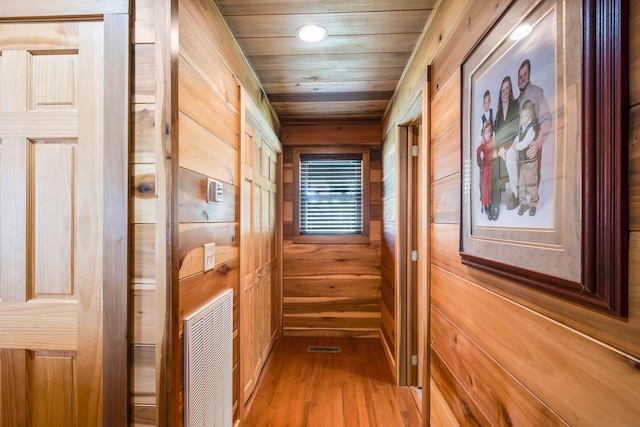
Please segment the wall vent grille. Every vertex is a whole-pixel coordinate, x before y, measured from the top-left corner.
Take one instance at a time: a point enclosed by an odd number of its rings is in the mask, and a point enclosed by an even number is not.
[[[229,290],[198,311],[184,320],[185,364],[185,410],[184,415],[186,427],[232,427],[232,368],[233,354],[232,329],[233,291]]]

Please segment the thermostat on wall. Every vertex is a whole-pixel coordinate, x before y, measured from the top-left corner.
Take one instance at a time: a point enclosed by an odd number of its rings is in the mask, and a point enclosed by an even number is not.
[[[207,178],[207,203],[213,203],[222,202],[223,198],[223,184],[214,180],[210,178]]]

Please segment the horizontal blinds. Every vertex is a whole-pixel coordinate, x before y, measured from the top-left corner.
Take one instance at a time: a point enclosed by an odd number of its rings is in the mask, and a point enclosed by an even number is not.
[[[362,159],[326,159],[300,158],[300,234],[360,234],[362,230]]]

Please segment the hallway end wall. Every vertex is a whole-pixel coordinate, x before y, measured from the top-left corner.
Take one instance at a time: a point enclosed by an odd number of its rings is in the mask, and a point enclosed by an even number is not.
[[[284,145],[283,160],[283,311],[283,335],[288,336],[345,336],[378,337],[380,333],[380,245],[382,170],[380,146],[380,125],[363,123],[341,124],[287,124],[283,125],[282,140]],[[293,186],[293,148],[303,146],[321,146],[325,149],[347,145],[368,147],[370,154],[370,170],[368,181],[370,198],[369,209],[369,221],[370,236],[368,244],[323,244],[293,243],[293,199],[295,190]]]

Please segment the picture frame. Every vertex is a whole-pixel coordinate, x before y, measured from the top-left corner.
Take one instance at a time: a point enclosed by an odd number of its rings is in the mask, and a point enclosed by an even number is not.
[[[463,264],[615,316],[626,317],[628,302],[628,94],[628,2],[617,0],[610,2],[533,0],[512,2],[470,51],[461,66],[462,112],[460,254]]]

